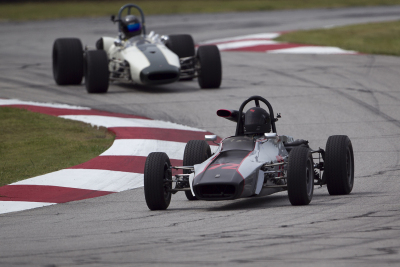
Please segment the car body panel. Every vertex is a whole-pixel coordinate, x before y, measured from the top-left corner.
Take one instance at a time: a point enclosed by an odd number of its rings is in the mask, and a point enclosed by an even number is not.
[[[288,153],[283,144],[283,140],[293,140],[293,137],[283,136],[279,136],[275,134],[271,136],[261,135],[257,137],[251,136],[235,136],[226,138],[222,140],[218,149],[214,155],[202,163],[194,166],[194,177],[190,184],[192,192],[200,199],[207,200],[221,200],[234,199],[260,195],[262,196],[274,193],[283,190],[280,188],[263,188],[264,183],[269,181],[264,181],[264,172],[260,168],[266,163],[272,164],[287,161]],[[229,193],[218,196],[215,191],[217,187],[222,185],[231,186]],[[284,173],[283,166],[276,166],[270,169],[279,175]]]
[[[152,84],[163,84],[175,82],[179,79],[180,71],[180,61],[178,56],[167,48],[158,38],[150,38],[141,36],[137,36],[125,41],[119,41],[118,39],[107,37],[103,37],[103,46],[106,51],[110,61],[109,68],[110,72],[127,69],[126,78],[134,83],[147,85]]]

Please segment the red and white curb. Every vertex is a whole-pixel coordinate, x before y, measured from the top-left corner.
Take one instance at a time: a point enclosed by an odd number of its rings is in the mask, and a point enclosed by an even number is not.
[[[143,177],[144,165],[147,155],[151,152],[165,152],[169,155],[172,165],[182,165],[183,154],[186,143],[190,140],[197,139],[204,140],[204,135],[212,133],[203,130],[170,122],[154,120],[138,116],[100,111],[84,107],[73,106],[62,104],[54,104],[30,102],[13,99],[0,99],[0,106],[7,106],[26,109],[32,111],[87,123],[96,126],[103,126],[114,132],[116,136],[114,143],[109,149],[94,159],[76,166],[24,180],[8,185],[0,187],[0,214],[24,210],[72,201],[102,196],[143,186]],[[217,147],[212,145],[212,149]]]
[[[235,37],[216,39],[200,43],[200,45],[214,44],[217,45],[220,51],[236,51],[257,52],[294,54],[359,54],[355,51],[344,50],[338,47],[320,46],[307,45],[281,42],[272,40],[282,34],[277,32],[275,33],[264,33],[247,35]]]

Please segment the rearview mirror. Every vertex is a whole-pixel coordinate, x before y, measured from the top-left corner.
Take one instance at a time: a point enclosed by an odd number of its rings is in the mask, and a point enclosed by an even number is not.
[[[205,141],[216,141],[217,139],[217,135],[205,135]]]

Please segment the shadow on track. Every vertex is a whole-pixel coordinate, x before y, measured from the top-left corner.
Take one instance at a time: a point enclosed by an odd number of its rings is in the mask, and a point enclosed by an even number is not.
[[[115,85],[122,88],[130,90],[135,90],[140,92],[152,94],[169,93],[179,93],[196,92],[202,89],[182,84],[183,83],[192,83],[188,81],[184,81],[184,82],[175,83],[166,85],[155,85],[151,86],[135,84],[119,83],[114,83],[111,85]],[[107,93],[121,93],[121,91],[114,92],[111,91]],[[129,91],[125,91],[126,94]]]
[[[290,204],[287,195],[277,195],[273,196],[269,196],[253,198],[243,199],[234,201],[227,204],[216,207],[209,208],[208,211],[217,211],[240,210],[247,210],[264,209],[273,207],[284,206],[290,206]],[[220,202],[221,204],[224,202]]]

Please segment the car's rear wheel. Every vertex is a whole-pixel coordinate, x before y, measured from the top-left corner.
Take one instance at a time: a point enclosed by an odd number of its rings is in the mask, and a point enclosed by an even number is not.
[[[348,136],[342,135],[335,135],[329,137],[327,141],[325,152],[324,169],[324,175],[326,176],[327,186],[328,191],[330,195],[341,195],[348,194],[352,191],[354,183],[354,158],[352,144]]]
[[[185,34],[178,34],[176,35],[169,35],[166,44],[166,46],[180,58],[191,57],[195,56],[195,48],[193,39],[191,35]]]
[[[193,39],[191,35],[185,34],[180,34],[178,35],[169,35],[166,44],[166,46],[180,58],[180,59],[184,58],[195,57],[195,47]],[[195,75],[195,70],[194,59],[188,59],[190,60],[181,61],[181,70],[180,81],[189,81],[193,79]]]
[[[197,51],[197,62],[198,82],[201,88],[219,88],[221,84],[222,78],[222,67],[220,53],[218,47],[214,45],[208,45],[206,46],[200,46]]]
[[[144,174],[144,189],[146,204],[150,210],[163,210],[167,209],[170,203],[171,199],[171,192],[169,191],[172,187],[172,183],[170,182],[172,179],[172,175],[170,167],[171,166],[169,158],[166,153],[160,152],[154,152],[149,154],[147,158],[145,163]]]
[[[291,151],[289,157],[288,167],[287,174],[287,187],[289,199],[292,205],[307,205],[310,203],[313,196],[314,183],[314,179],[313,160],[310,152],[308,148],[302,147],[294,147]]]
[[[83,48],[80,39],[74,38],[60,38],[55,40],[53,47],[52,56],[52,60],[53,76],[55,80],[58,85],[76,85],[81,84],[83,76]]]
[[[206,141],[202,140],[191,140],[186,144],[183,159],[183,165],[186,166],[192,166],[196,164],[199,164],[203,162],[211,156],[211,151],[210,147]],[[191,191],[185,191],[185,194],[188,200],[197,200],[197,197],[193,195]],[[190,173],[190,171],[186,170],[184,170],[184,174],[186,173]]]
[[[107,92],[109,84],[109,79],[108,58],[106,52],[103,50],[92,50],[86,52],[85,57],[84,71],[85,75],[85,83],[86,89],[88,93],[103,93]]]

